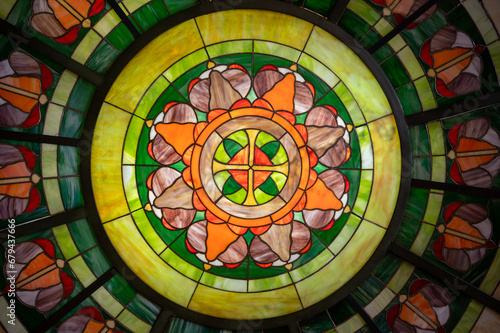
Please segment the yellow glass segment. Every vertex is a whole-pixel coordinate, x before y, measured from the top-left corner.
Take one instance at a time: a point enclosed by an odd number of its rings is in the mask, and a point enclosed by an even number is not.
[[[105,224],[104,225],[106,232],[115,248],[123,259],[139,278],[166,298],[173,300],[178,304],[187,308],[190,299],[196,287],[196,282],[192,281],[176,271],[166,263],[151,249],[137,229],[130,215],[125,216]],[[183,286],[181,288],[174,286]]]
[[[360,58],[346,45],[323,29],[315,26],[308,41],[304,52],[317,59],[320,59],[329,69],[333,71],[348,88],[356,100],[364,115],[367,122],[380,118],[391,113],[392,111],[388,102],[382,89],[373,75]]]
[[[130,212],[126,201],[122,183],[122,172],[120,167],[122,158],[122,150],[125,134],[131,115],[111,105],[105,103],[101,109],[94,133],[92,149],[92,156],[91,167],[94,196],[96,203],[102,222],[106,222]]]
[[[199,285],[190,303],[188,308],[197,312],[217,316],[222,318],[247,320],[267,318],[279,316],[283,314],[299,311],[302,307],[296,291],[293,285],[283,288],[266,292],[246,293],[240,293],[223,291],[211,288],[203,285]],[[225,302],[220,302],[221,298]],[[257,305],[262,304],[262,306]]]
[[[391,115],[369,123],[368,127],[371,135],[374,154],[374,169],[372,189],[367,209],[365,213],[365,218],[385,228],[387,228],[391,220],[396,204],[399,192],[401,169],[401,157],[400,153],[401,149],[399,135],[397,131],[394,116]]]
[[[127,65],[119,75],[106,97],[106,101],[130,112],[134,112],[136,107],[144,93],[149,87],[158,77],[162,73],[170,66],[178,60],[188,54],[204,46],[199,34],[194,20],[189,20],[174,27],[159,36],[140,51]]]

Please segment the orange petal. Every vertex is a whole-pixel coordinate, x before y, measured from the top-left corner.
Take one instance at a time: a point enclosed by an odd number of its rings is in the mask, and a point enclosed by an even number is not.
[[[147,180],[146,185],[147,183],[147,187],[150,191],[152,188],[152,179],[154,175],[157,172],[153,172],[148,176]]]
[[[228,224],[228,227],[235,233],[239,235],[242,235],[247,232],[248,228],[236,226],[231,224]]]
[[[296,117],[293,114],[293,113],[282,111],[278,111],[277,114],[278,114],[284,118],[293,125],[294,125],[296,121]]]
[[[193,79],[190,83],[188,87],[188,93],[190,92],[192,88],[196,83],[200,81],[200,79],[198,78],[194,78],[196,79]]]
[[[175,101],[176,102],[171,102],[166,105],[163,110],[164,114],[165,113],[173,106],[177,104],[179,104],[179,102]]]
[[[210,222],[216,224],[224,223],[227,222],[217,217],[211,212],[208,209],[205,214],[205,218]]]
[[[326,210],[338,210],[342,208],[342,204],[339,199],[337,199],[333,192],[327,188],[323,181],[319,177],[314,185],[306,191],[307,198],[307,202],[305,208],[309,210],[317,209]]]
[[[250,231],[255,235],[260,235],[265,232],[270,228],[271,224],[268,225],[260,227],[250,228]]]
[[[152,143],[154,142],[150,141],[147,147],[147,149],[148,153],[152,159],[155,159],[152,149]]]
[[[318,158],[316,154],[313,150],[308,147],[307,146],[307,150],[309,155],[309,163],[311,168],[312,168],[317,165],[318,159]]]
[[[293,219],[293,212],[291,212],[286,215],[286,216],[279,220],[274,222],[275,223],[273,224],[282,225],[290,223]]]
[[[194,147],[194,145],[192,145],[187,149],[186,150],[183,155],[183,163],[190,167],[191,163],[191,159]]]
[[[189,187],[194,188],[191,176],[191,168],[189,167],[187,168],[185,168],[182,173],[182,176],[185,182]]]
[[[191,123],[183,124],[173,123],[163,124],[165,123],[160,123],[155,126],[157,132],[163,137],[165,141],[173,147],[179,155],[183,155],[187,148],[194,143],[193,132],[196,125]]]
[[[198,196],[196,192],[193,192],[193,205],[196,210],[201,211],[205,211],[206,209],[206,208],[201,201]]]
[[[207,118],[208,122],[210,122],[214,119],[223,114],[227,112],[227,110],[221,109],[217,109],[209,112]]]
[[[282,110],[286,111],[293,112],[294,108],[294,102],[293,102],[295,91],[295,78],[294,74],[288,73],[282,80],[275,84],[275,86],[262,97],[264,99],[270,103],[274,110]]]
[[[311,188],[315,183],[317,179],[317,172],[315,170],[311,169],[310,171],[309,180],[307,185],[307,189]]]
[[[162,222],[163,226],[169,230],[175,231],[176,229],[170,225],[166,219],[164,218],[162,218]]]
[[[307,130],[305,126],[301,124],[298,124],[294,126],[300,134],[306,143],[307,143],[308,135]]]
[[[293,211],[302,211],[306,205],[306,195],[303,195],[300,200],[297,204],[293,209]]]
[[[305,82],[305,85],[310,89],[313,96],[315,96],[315,91],[314,87],[311,83],[307,82]]]
[[[200,134],[208,125],[208,123],[204,122],[199,122],[196,126],[194,130],[194,136],[195,140],[198,139],[198,138]]]
[[[246,108],[251,107],[251,103],[246,99],[240,99],[232,105],[231,110],[242,108]]]
[[[266,101],[262,99],[256,99],[252,104],[253,107],[263,108],[269,110],[273,110],[272,106]]]
[[[216,224],[208,222],[207,225],[207,248],[206,257],[208,261],[213,261],[222,253],[234,242],[238,239],[239,235],[235,234],[228,226],[227,224]]]

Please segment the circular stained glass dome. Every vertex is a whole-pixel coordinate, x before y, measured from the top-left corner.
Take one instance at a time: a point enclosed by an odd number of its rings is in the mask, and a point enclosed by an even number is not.
[[[213,13],[192,18],[167,30],[141,49],[123,68],[106,95],[96,122],[91,157],[92,188],[101,226],[112,244],[116,266],[125,265],[159,298],[189,316],[194,313],[229,321],[263,319],[271,323],[287,317],[316,312],[348,294],[379,260],[399,223],[396,210],[406,203],[409,176],[402,151],[408,151],[407,129],[400,127],[400,110],[384,76],[364,51],[348,47],[351,43],[341,31],[328,31],[304,20],[284,14],[259,10],[234,10]],[[273,22],[275,29],[269,31],[262,22]]]

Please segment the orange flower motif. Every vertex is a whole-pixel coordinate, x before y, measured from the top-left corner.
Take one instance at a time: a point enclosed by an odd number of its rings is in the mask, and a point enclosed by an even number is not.
[[[374,3],[380,6],[384,7],[382,12],[384,16],[393,16],[397,23],[397,24],[401,24],[404,20],[415,12],[422,7],[425,3],[425,1],[415,0],[370,0]],[[437,8],[437,3],[432,6],[425,12],[414,20],[411,24],[408,25],[406,29],[411,29],[415,27],[419,24],[432,16],[436,12]]]
[[[10,284],[15,284],[16,296],[24,305],[34,308],[41,313],[45,313],[53,309],[72,293],[74,283],[70,276],[62,270],[65,265],[65,261],[61,259],[56,259],[54,246],[50,241],[43,239],[37,239],[27,242],[23,242],[16,245],[15,250],[15,264],[6,259],[4,266],[4,276],[8,277],[12,276],[14,280],[9,280]]]
[[[332,106],[313,107],[314,87],[297,72],[289,68],[263,67],[253,80],[243,67],[210,64],[209,68],[189,85],[190,104],[172,102],[152,121],[148,151],[151,157],[163,165],[170,165],[181,161],[187,166],[183,170],[165,166],[154,171],[147,180],[149,191],[149,206],[167,229],[187,229],[186,246],[208,267],[213,266],[237,267],[249,255],[260,267],[283,266],[291,268],[292,263],[310,248],[311,241],[310,228],[327,230],[344,212],[347,204],[349,184],[346,177],[333,168],[318,175],[313,168],[319,161],[327,167],[335,168],[343,164],[350,156],[349,133],[344,122]],[[304,124],[297,124],[295,115],[308,112]],[[206,120],[198,122],[195,109],[207,113]],[[195,221],[196,211],[205,211],[205,220]],[[296,220],[293,212],[303,212],[305,224]],[[252,103],[247,97],[252,87],[257,97]],[[248,233],[255,235],[249,246],[244,236]]]
[[[483,69],[483,64],[480,55],[484,46],[475,45],[471,38],[463,32],[457,30],[454,26],[448,25],[438,31],[422,45],[420,56],[431,68],[427,72],[428,76],[436,79],[436,89],[439,94],[445,97],[454,97],[458,95],[468,94],[479,89],[481,85],[480,79]]]
[[[499,155],[500,137],[498,131],[491,127],[488,120],[484,118],[477,118],[455,125],[448,134],[448,138],[453,148],[447,155],[453,162],[450,172],[451,179],[458,184],[486,188],[491,187],[495,178],[500,171],[500,159]]]
[[[442,234],[433,244],[433,251],[436,256],[454,269],[464,272],[469,270],[471,266],[482,260],[486,253],[488,248],[496,248],[495,244],[490,240],[492,235],[492,225],[491,221],[488,217],[488,211],[484,205],[470,203],[466,204],[458,202],[448,205],[445,210],[445,223],[438,226],[437,231]]]
[[[77,38],[80,27],[85,28],[91,28],[91,22],[90,17],[97,15],[104,7],[104,0],[33,0],[32,6],[33,13],[31,17],[31,24],[34,29],[40,33],[58,42],[67,44],[72,42]]]
[[[444,327],[450,316],[450,310],[449,305],[451,302],[451,294],[445,289],[433,284],[429,280],[423,279],[417,279],[410,286],[408,295],[401,295],[399,298],[400,304],[393,307],[387,312],[387,322],[390,329],[395,332],[429,332],[444,333]]]
[[[36,157],[32,151],[22,146],[15,146],[7,144],[0,144],[0,219],[6,219],[15,217],[19,215],[27,213],[35,209],[40,204],[40,195],[35,186],[40,180],[40,176],[33,172],[36,162]]]
[[[41,118],[40,107],[48,102],[47,96],[43,93],[52,85],[52,75],[50,70],[44,65],[38,62],[30,56],[19,51],[15,51],[10,54],[8,58],[0,61],[0,126],[18,126],[24,128],[35,126],[39,123]]]
[[[116,321],[109,319],[105,320],[100,312],[94,307],[83,307],[75,314],[63,322],[58,328],[57,333],[78,333],[91,332],[114,333],[120,333],[122,332],[116,329]]]

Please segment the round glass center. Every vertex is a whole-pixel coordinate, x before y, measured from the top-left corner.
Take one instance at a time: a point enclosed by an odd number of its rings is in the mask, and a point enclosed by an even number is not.
[[[263,204],[268,202],[277,196],[283,188],[287,180],[289,170],[287,153],[279,141],[268,133],[255,129],[247,129],[234,132],[222,140],[215,153],[213,164],[213,171],[215,183],[223,195],[232,202],[246,206],[254,206]]]

